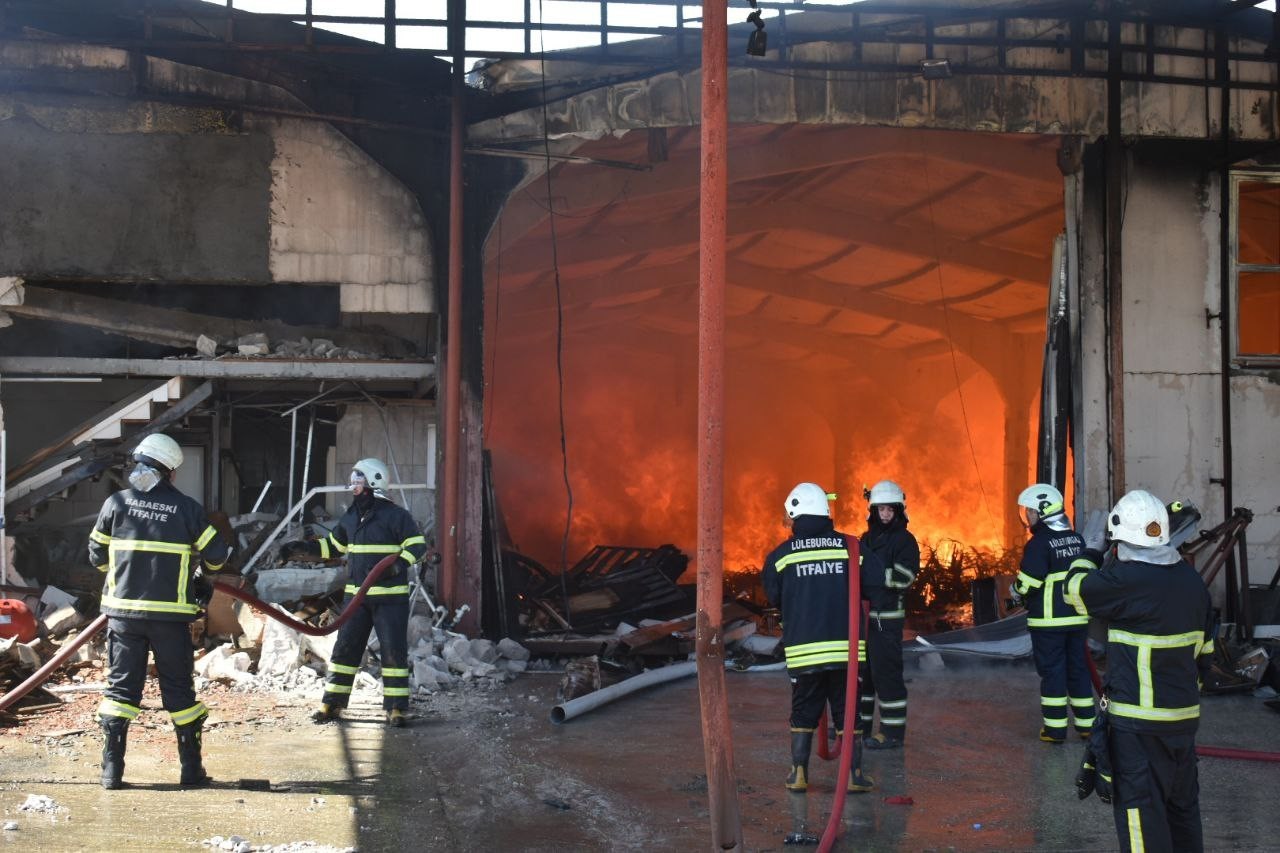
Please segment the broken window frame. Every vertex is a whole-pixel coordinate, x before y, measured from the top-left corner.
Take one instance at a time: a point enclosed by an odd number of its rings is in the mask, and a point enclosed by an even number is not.
[[[1256,264],[1240,262],[1240,189],[1242,184],[1249,183],[1271,184],[1280,190],[1280,170],[1232,170],[1230,177],[1230,238],[1228,247],[1230,266],[1229,272],[1231,336],[1231,363],[1237,367],[1271,367],[1280,366],[1280,351],[1269,353],[1242,353],[1240,346],[1240,299],[1239,286],[1241,273],[1271,273],[1280,275],[1280,264]]]

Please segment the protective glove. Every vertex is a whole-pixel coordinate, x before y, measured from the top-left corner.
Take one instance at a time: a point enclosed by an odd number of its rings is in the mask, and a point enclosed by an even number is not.
[[[1024,606],[1024,601],[1022,595],[1017,588],[1016,584],[1010,586],[1009,591],[1009,600],[1012,608],[1016,608]]]
[[[202,607],[207,608],[215,591],[213,585],[202,570],[197,569],[192,576],[192,581],[193,595],[197,603]]]
[[[300,554],[306,553],[306,547],[305,543],[298,541],[291,541],[280,544],[277,554],[279,561],[286,562]]]
[[[1105,512],[1094,510],[1089,513],[1081,533],[1087,549],[1099,552],[1104,552],[1106,548],[1107,524]]]

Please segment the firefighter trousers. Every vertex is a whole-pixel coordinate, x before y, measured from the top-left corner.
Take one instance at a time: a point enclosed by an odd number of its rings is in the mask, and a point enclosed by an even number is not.
[[[1041,681],[1040,689],[1043,723],[1046,732],[1058,739],[1066,738],[1068,723],[1068,707],[1074,715],[1076,727],[1083,736],[1091,730],[1095,716],[1095,705],[1086,656],[1087,627],[1068,630],[1030,629],[1035,666]]]
[[[847,694],[847,667],[835,669],[802,672],[790,675],[792,699],[790,723],[792,732],[815,730],[825,708],[830,706],[830,718],[833,729],[840,734],[844,728],[844,707]],[[855,727],[855,734],[862,730]]]
[[[901,740],[905,738],[907,707],[907,692],[903,671],[903,655],[902,648],[904,620],[870,618],[866,643],[867,655],[867,677],[862,680],[859,721],[859,731],[870,734],[877,701],[880,707],[880,732],[887,738]]]
[[[1169,851],[1176,853],[1200,853],[1204,849],[1199,801],[1198,772],[1194,734],[1162,735],[1143,734],[1119,729],[1112,725],[1109,733],[1114,792],[1113,808],[1120,849],[1126,853]]]
[[[197,700],[193,682],[193,651],[189,622],[142,619],[110,618],[107,623],[108,633],[107,639],[109,671],[107,677],[108,684],[98,710],[99,717],[133,720],[139,712],[147,672],[148,652],[154,657],[163,704],[175,726],[190,724],[207,714],[207,708]]]
[[[349,621],[339,629],[329,667],[329,676],[322,702],[333,708],[344,708],[349,704],[350,696],[371,632],[376,631],[381,659],[384,709],[407,710],[409,693],[408,681],[407,636],[409,601],[407,596],[397,594],[372,602],[367,597]],[[349,595],[343,607],[351,600]]]

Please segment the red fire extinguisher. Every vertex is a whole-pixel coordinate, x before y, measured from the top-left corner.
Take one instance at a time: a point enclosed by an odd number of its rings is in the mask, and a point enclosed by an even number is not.
[[[25,643],[34,640],[37,636],[37,625],[35,617],[30,609],[23,601],[15,599],[0,599],[0,638],[6,639],[17,637],[19,641]]]

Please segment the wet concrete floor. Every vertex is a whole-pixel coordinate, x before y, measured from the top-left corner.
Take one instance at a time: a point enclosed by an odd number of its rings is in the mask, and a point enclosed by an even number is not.
[[[295,697],[254,697],[271,713],[267,722],[248,723],[215,715],[206,737],[206,767],[218,782],[209,790],[178,790],[176,758],[170,737],[131,737],[126,773],[131,788],[108,793],[97,786],[99,742],[94,732],[45,738],[34,724],[0,731],[0,812],[20,828],[0,833],[0,844],[16,850],[199,850],[201,839],[237,834],[258,845],[303,841],[367,851],[706,850],[710,843],[696,679],[660,686],[557,727],[547,721],[558,677],[527,674],[502,690],[433,697],[408,729],[385,730],[376,705],[358,704],[346,723],[317,727],[305,721],[309,706]],[[1037,679],[1030,665],[969,664],[940,671],[911,670],[908,744],[904,750],[867,754],[866,769],[878,788],[847,799],[840,850],[881,851],[972,850],[1117,850],[1110,809],[1093,798],[1080,803],[1072,787],[1082,745],[1051,746],[1038,742]],[[813,758],[809,796],[787,795],[781,784],[788,762],[788,685],[784,672],[727,675],[745,849],[780,851],[799,814],[820,834],[829,812],[836,765]],[[1206,850],[1280,850],[1277,764],[1206,758],[1200,762]],[[1205,698],[1201,744],[1280,751],[1280,716],[1246,695]],[[28,794],[50,795],[63,807],[54,816],[17,811]],[[885,797],[912,797],[912,805],[889,804]],[[85,702],[84,728],[91,726],[92,703]],[[253,779],[270,781],[270,790],[253,790]]]

